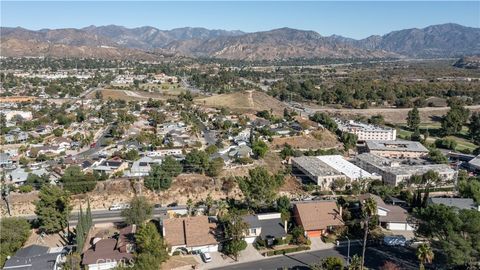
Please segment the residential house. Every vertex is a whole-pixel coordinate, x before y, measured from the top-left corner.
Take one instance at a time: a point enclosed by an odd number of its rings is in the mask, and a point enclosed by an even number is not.
[[[409,221],[409,216],[407,210],[397,205],[387,205],[379,196],[372,194],[365,194],[358,197],[361,203],[362,203],[369,198],[372,198],[376,202],[377,208],[377,214],[379,217],[380,225],[385,228],[389,230],[398,231],[415,231],[414,224]]]
[[[147,156],[143,156],[145,157],[142,157],[138,160],[133,162],[131,167],[128,171],[124,172],[127,177],[141,177],[149,175],[151,168],[154,164],[158,164],[159,166],[162,162],[162,159],[149,157]]]
[[[165,219],[163,220],[162,231],[163,236],[169,248],[170,254],[178,250],[184,250],[190,252],[213,252],[218,251],[217,230],[216,222],[210,222],[208,216],[193,216],[191,217],[173,218]]]
[[[293,217],[298,226],[302,226],[305,231],[306,236],[311,238],[314,237],[320,237],[326,234],[335,227],[343,226],[344,224],[342,218],[342,208],[337,206],[336,201],[313,201],[309,202],[303,202],[295,203],[293,210]]]
[[[280,213],[267,213],[263,214],[259,214],[243,216],[243,220],[248,224],[248,231],[245,236],[245,241],[248,243],[254,243],[257,239],[264,240],[272,244],[275,239],[280,239],[284,240],[287,235],[287,222],[282,220]]]
[[[112,269],[120,265],[127,266],[133,264],[134,240],[134,236],[136,232],[136,225],[131,225],[124,228],[119,231],[118,239],[112,238],[103,239],[99,238],[93,238],[93,245],[86,251],[83,254],[82,264],[88,267],[89,270],[105,270]]]
[[[65,261],[65,257],[69,252],[68,248],[61,247],[55,248],[51,248],[46,246],[36,245],[31,245],[20,249],[11,257],[7,259],[2,269],[8,270],[12,269],[19,270],[58,270],[62,269],[61,264]]]
[[[107,174],[113,174],[117,172],[122,171],[128,168],[128,163],[118,157],[115,157],[107,160],[103,159],[98,162],[97,162],[92,166],[92,170],[101,173],[103,172]]]
[[[0,153],[0,168],[7,168],[12,166],[13,164],[13,158],[7,153]]]

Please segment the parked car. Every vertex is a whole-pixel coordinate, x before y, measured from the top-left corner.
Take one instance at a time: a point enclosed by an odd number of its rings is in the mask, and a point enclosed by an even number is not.
[[[160,204],[156,204],[155,203],[154,208],[158,209],[156,208],[160,208],[163,206]]]
[[[209,252],[203,252],[205,253],[201,253],[202,260],[206,263],[211,262],[212,260],[212,258]]]
[[[388,246],[406,246],[406,244],[407,242],[405,237],[400,235],[396,235],[398,236],[385,236],[383,240],[383,243]]]

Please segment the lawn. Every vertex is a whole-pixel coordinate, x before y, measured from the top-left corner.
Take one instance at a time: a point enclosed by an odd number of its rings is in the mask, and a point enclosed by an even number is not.
[[[458,135],[447,136],[444,138],[448,138],[457,142],[456,151],[461,151],[468,150],[472,151],[479,147],[467,139],[468,131],[468,127],[463,127],[463,128]],[[427,124],[420,124],[420,131],[422,132],[428,130],[430,135],[427,141],[433,144],[436,139],[443,138],[439,136],[441,125],[440,123],[429,123]],[[407,127],[403,126],[397,129],[397,135],[402,138],[409,138],[413,132],[407,129]]]

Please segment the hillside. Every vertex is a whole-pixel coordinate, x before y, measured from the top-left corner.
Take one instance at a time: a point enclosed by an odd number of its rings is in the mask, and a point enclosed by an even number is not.
[[[133,28],[113,25],[105,26],[91,26],[80,29],[45,29],[33,31],[18,27],[14,28],[2,27],[0,31],[2,56],[96,57],[101,58],[138,58],[143,59],[158,58],[162,55],[182,55],[196,57],[207,57],[248,60],[273,60],[295,58],[399,58],[403,57],[424,58],[458,57],[480,54],[480,28],[467,27],[456,24],[443,24],[431,26],[421,29],[416,28],[394,31],[382,36],[371,36],[365,39],[357,40],[336,35],[323,36],[316,32],[286,28],[250,33],[239,31],[213,30],[187,27],[168,30],[162,30],[148,26]]]

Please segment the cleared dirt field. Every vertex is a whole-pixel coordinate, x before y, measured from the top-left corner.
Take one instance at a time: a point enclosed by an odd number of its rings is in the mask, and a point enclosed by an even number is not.
[[[315,137],[312,135],[306,135],[290,137],[283,137],[285,138],[280,137],[274,138],[271,144],[271,149],[282,149],[285,144],[288,144],[297,149],[306,149],[304,150],[313,149],[333,148],[339,145],[339,143],[335,135],[328,131],[316,131]]]
[[[153,93],[141,91],[122,90],[112,89],[104,89],[100,90],[102,94],[104,99],[106,100],[110,98],[114,100],[118,99],[128,101],[137,101],[148,100],[149,98],[156,99],[165,100],[169,98],[175,97],[177,95],[166,95],[159,93]],[[87,98],[95,98],[95,92],[92,92]]]
[[[384,116],[385,121],[395,124],[406,123],[407,114],[412,109],[408,108],[382,108],[360,109],[344,109],[322,108],[316,109],[316,111],[326,112],[330,114],[335,115],[352,118],[356,116],[363,116],[368,118],[374,115],[380,114]],[[426,107],[424,108],[419,108],[420,115],[422,123],[431,123],[437,121],[444,115],[449,111],[450,107]],[[467,106],[471,112],[476,112],[480,111],[480,105],[473,106]]]
[[[283,112],[285,105],[276,99],[271,97],[264,93],[252,90],[253,91],[245,91],[237,92],[226,94],[215,95],[210,97],[196,99],[195,102],[199,105],[218,108],[224,107],[234,111],[243,112],[254,112],[264,110],[268,110],[272,109],[275,114],[279,115],[283,114]]]

